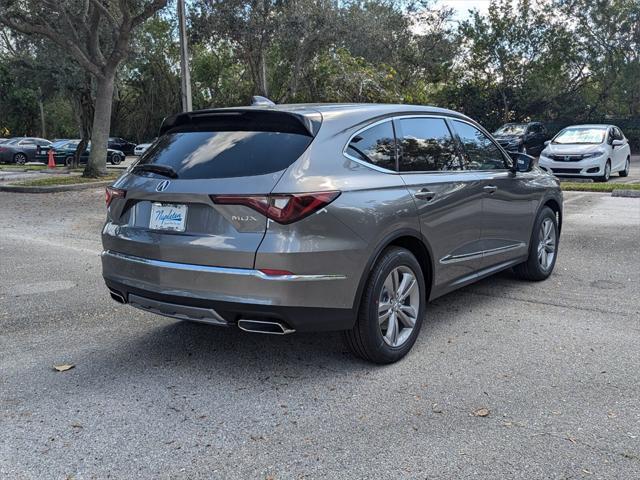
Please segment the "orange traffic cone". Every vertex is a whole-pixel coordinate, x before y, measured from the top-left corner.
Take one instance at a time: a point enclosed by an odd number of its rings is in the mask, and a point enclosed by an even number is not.
[[[51,147],[48,152],[48,168],[53,169],[57,166],[56,165],[54,157],[54,151]]]

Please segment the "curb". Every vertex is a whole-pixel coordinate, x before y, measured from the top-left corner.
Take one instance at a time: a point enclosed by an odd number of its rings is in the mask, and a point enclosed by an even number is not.
[[[105,187],[110,185],[116,180],[107,180],[109,181],[92,182],[76,184],[44,186],[33,186],[11,185],[0,185],[0,192],[29,193],[50,193],[70,191],[76,191],[100,187]]]
[[[620,189],[616,189],[611,192],[611,196],[616,197],[636,198],[640,198],[640,190]]]

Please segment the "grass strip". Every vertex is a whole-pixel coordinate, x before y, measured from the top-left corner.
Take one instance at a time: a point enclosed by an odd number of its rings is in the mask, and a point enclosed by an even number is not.
[[[640,183],[625,184],[621,183],[603,183],[569,182],[561,182],[561,189],[565,191],[574,191],[597,192],[611,192],[614,190],[640,190]]]
[[[95,178],[89,178],[75,175],[71,176],[59,176],[57,175],[45,178],[41,178],[14,183],[11,185],[28,186],[38,187],[41,186],[49,186],[66,185],[90,183],[108,181],[117,179],[120,175],[118,174],[111,174]]]

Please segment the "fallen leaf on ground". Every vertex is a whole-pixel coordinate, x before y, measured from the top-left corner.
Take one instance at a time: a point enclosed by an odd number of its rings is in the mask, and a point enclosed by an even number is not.
[[[475,416],[480,417],[485,417],[489,416],[490,412],[487,408],[486,408],[483,407],[476,410],[472,413],[474,417]]]
[[[53,367],[56,371],[61,372],[67,371],[76,367],[72,364],[61,364],[59,365],[54,365]]]
[[[432,406],[432,412],[435,413],[442,413],[442,410],[437,403],[434,403]]]

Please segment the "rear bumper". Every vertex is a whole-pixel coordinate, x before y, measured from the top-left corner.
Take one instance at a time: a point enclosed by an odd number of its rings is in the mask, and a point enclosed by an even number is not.
[[[229,324],[234,324],[241,318],[278,320],[298,331],[341,330],[351,328],[355,322],[354,299],[345,294],[348,279],[341,275],[290,275],[268,276],[257,270],[205,266],[162,261],[133,256],[107,250],[102,253],[103,276],[108,287],[122,296],[127,303],[131,294],[160,302],[197,308],[212,309]]]

